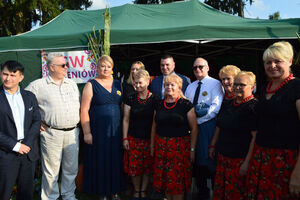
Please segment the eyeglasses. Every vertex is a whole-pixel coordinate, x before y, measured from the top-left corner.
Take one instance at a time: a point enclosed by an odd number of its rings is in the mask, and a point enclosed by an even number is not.
[[[68,67],[67,64],[60,64],[62,65],[57,64],[53,64],[53,65],[62,67],[63,68]]]
[[[205,66],[206,65],[196,65],[198,66],[194,66],[192,67],[193,71],[197,70],[198,69],[202,70]]]
[[[243,88],[247,86],[247,84],[241,83],[235,83],[234,82],[233,87],[237,88],[238,87]]]

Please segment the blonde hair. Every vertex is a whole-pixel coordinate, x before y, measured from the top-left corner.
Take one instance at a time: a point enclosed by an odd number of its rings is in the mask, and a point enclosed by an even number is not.
[[[277,42],[271,45],[264,51],[263,56],[263,60],[264,62],[267,58],[271,58],[275,59],[275,58],[286,61],[291,61],[289,60],[293,59],[293,54],[294,54],[292,45],[289,42],[283,41],[279,42]]]
[[[249,71],[242,71],[238,73],[234,78],[235,79],[240,78],[242,76],[246,76],[248,79],[248,84],[252,85],[253,86],[255,85],[256,77],[254,73]]]
[[[147,81],[149,82],[150,80],[150,76],[148,72],[149,71],[147,71],[143,69],[139,69],[135,74],[134,76],[135,80],[138,79],[143,78]]]
[[[171,74],[166,76],[164,80],[164,88],[166,84],[166,83],[170,83],[173,82],[177,84],[179,89],[180,89],[180,93],[179,93],[181,98],[186,98],[183,93],[181,89],[182,89],[182,86],[183,82],[181,78],[177,75],[174,73]]]
[[[136,64],[140,67],[138,68],[141,69],[145,70],[145,68],[144,64],[140,61],[136,61],[132,63],[130,70],[129,78],[127,79],[127,83],[131,84],[132,86],[133,80],[133,79],[131,71],[132,67]]]
[[[234,77],[235,76],[241,71],[237,66],[233,65],[227,65],[223,67],[222,67],[219,72],[219,77],[221,80],[221,76],[224,74],[226,74]]]
[[[112,58],[108,55],[103,55],[99,58],[98,62],[98,66],[100,63],[106,62],[110,63],[113,68],[114,64],[114,63]]]

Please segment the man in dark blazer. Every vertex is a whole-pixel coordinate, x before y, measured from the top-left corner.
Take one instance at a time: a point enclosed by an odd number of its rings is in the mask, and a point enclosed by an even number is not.
[[[170,74],[175,73],[174,71],[175,67],[175,63],[173,57],[170,55],[164,55],[161,59],[160,63],[160,67],[162,74],[154,79],[153,80],[149,88],[152,93],[158,96],[162,99],[164,98],[164,77]],[[183,75],[176,73],[182,80],[183,81],[182,90],[183,94],[184,94],[187,87],[190,83],[190,79],[187,77]]]
[[[17,200],[29,200],[33,199],[34,178],[35,164],[39,157],[38,142],[39,132],[40,134],[41,119],[37,101],[34,94],[19,87],[19,83],[23,80],[24,67],[16,61],[6,61],[1,67],[0,75],[2,83],[0,87],[0,168],[0,200],[9,200],[15,183],[17,186]]]

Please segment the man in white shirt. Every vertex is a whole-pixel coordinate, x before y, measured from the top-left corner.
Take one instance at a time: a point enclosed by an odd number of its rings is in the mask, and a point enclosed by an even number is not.
[[[211,160],[208,155],[208,147],[213,137],[216,125],[216,121],[215,119],[220,109],[223,98],[223,91],[221,83],[217,80],[213,78],[208,75],[209,67],[208,63],[205,59],[201,58],[197,58],[194,62],[192,69],[197,80],[190,84],[186,89],[185,96],[194,104],[197,117],[198,129],[198,135],[196,149],[196,158],[195,167],[196,183],[198,188],[199,194],[199,198],[205,198],[209,197],[209,190],[207,187],[207,180],[209,177],[213,181],[215,170],[216,165],[215,161]]]
[[[17,200],[33,198],[34,180],[35,164],[39,157],[38,142],[39,131],[41,123],[41,119],[36,98],[34,94],[19,87],[19,83],[23,80],[24,67],[16,61],[11,60],[4,63],[1,67],[0,75],[2,83],[0,87],[0,159],[0,200],[9,200],[11,196],[12,191],[15,184],[17,185]]]
[[[31,83],[26,89],[32,92],[36,95],[38,102],[42,120],[40,140],[41,144],[41,153],[42,157],[41,161],[43,174],[42,175],[42,185],[41,200],[57,200],[61,194],[63,200],[76,200],[74,192],[76,188],[75,181],[78,170],[79,133],[79,128],[76,127],[79,122],[80,94],[77,86],[74,81],[65,77],[67,73],[67,65],[63,54],[53,53],[49,53],[47,63],[49,71],[49,76],[37,80]],[[59,191],[58,179],[60,170],[61,172],[61,190]]]

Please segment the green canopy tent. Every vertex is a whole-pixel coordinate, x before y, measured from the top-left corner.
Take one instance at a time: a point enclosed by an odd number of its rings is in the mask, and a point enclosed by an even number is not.
[[[129,45],[186,41],[235,40],[272,39],[296,39],[296,32],[300,32],[300,18],[279,20],[270,20],[248,19],[230,15],[219,11],[196,0],[190,0],[188,1],[176,2],[167,4],[151,5],[146,5],[128,4],[121,6],[111,8],[111,45]],[[91,32],[93,28],[100,29],[104,29],[104,23],[103,16],[105,9],[100,10],[86,11],[79,11],[67,10],[48,23],[34,30],[16,36],[0,38],[0,61],[1,63],[8,59],[15,59],[27,66],[25,76],[24,84],[41,76],[41,67],[40,50],[57,51],[75,49],[86,49],[88,41],[87,34]]]

